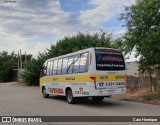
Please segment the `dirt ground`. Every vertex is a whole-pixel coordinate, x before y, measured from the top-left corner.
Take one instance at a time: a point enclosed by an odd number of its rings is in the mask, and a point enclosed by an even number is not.
[[[151,96],[152,98],[152,94],[153,95],[157,93],[151,93],[146,90],[136,90],[134,91],[127,91],[125,94],[121,95],[116,95],[112,96],[112,98],[125,101],[129,101],[138,102],[150,104],[160,105],[160,98],[158,99],[146,99],[146,98]]]

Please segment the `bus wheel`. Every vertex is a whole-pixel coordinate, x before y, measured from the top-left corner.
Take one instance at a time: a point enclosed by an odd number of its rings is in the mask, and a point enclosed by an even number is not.
[[[44,99],[45,98],[49,98],[49,94],[46,93],[46,91],[45,86],[42,91]]]
[[[92,97],[92,101],[97,103],[103,101],[104,97]]]
[[[73,97],[72,90],[70,90],[72,89],[68,90],[66,94],[67,100],[69,104],[74,104],[76,100],[77,99]]]

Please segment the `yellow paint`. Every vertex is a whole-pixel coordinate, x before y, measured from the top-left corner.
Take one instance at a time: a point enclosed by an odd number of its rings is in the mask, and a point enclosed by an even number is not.
[[[126,76],[128,75],[124,74],[96,74],[90,75],[92,74],[87,74],[85,75],[73,75],[69,76],[61,75],[51,76],[47,76],[40,78],[40,89],[42,89],[42,84],[45,83],[64,82],[93,82],[93,80],[89,77],[96,77],[96,81],[98,82],[113,81],[124,81],[126,80]]]

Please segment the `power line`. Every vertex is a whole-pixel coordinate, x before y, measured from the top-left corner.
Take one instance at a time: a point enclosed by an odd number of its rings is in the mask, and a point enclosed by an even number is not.
[[[95,28],[96,29],[91,29],[80,31],[68,33],[64,33],[54,34],[48,34],[50,33],[45,34],[31,33],[24,33],[14,32],[4,31],[0,31],[1,32],[9,34],[22,35],[27,35],[40,36],[55,36],[68,35],[74,34],[78,32],[87,32],[91,31],[89,32],[93,31],[101,29],[101,28]],[[106,27],[118,26],[122,26],[123,25],[118,25],[118,23],[116,24],[112,24]],[[108,29],[106,28],[102,28],[103,29]]]
[[[30,35],[43,36],[56,36],[58,35],[50,34],[40,34],[28,33],[24,33],[14,32],[4,31],[0,31],[1,32],[9,34],[13,34],[22,35]]]

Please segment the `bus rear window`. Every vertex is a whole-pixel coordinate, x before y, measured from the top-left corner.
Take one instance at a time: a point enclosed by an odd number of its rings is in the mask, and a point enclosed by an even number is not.
[[[123,56],[121,51],[109,49],[95,49],[96,63],[96,70],[104,70],[102,71],[111,70],[113,71],[118,70],[125,70],[125,64]]]

